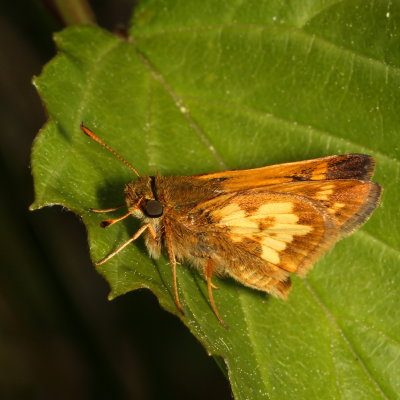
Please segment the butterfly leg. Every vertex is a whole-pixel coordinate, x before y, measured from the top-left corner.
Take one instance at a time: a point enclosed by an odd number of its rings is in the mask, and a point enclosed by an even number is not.
[[[208,294],[210,303],[213,310],[215,314],[222,326],[226,328],[228,327],[227,325],[220,315],[217,308],[214,300],[212,290],[217,287],[213,284],[211,280],[213,272],[214,263],[211,258],[209,258],[205,267],[205,277],[207,282]]]
[[[100,213],[104,213],[113,212],[125,206],[123,205],[119,205],[121,206],[118,206],[106,209],[98,209],[90,208],[89,211],[91,212]]]
[[[154,228],[150,225],[152,224],[146,224],[141,227],[132,237],[121,246],[107,256],[101,260],[95,263],[95,265],[100,265],[106,262],[121,251],[132,242],[138,238],[146,229],[149,229],[152,235],[154,236],[155,235]]]
[[[214,289],[218,289],[220,288],[211,282],[211,288]]]
[[[165,235],[166,243],[166,245],[168,254],[171,266],[172,266],[173,289],[174,293],[174,297],[175,303],[180,312],[184,315],[184,313],[179,297],[177,282],[176,265],[178,264],[176,260],[175,253],[173,252],[169,236],[166,229]]]

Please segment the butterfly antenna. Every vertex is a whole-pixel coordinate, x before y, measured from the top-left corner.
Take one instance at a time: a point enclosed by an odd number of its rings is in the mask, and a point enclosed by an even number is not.
[[[95,141],[99,143],[108,150],[121,161],[139,177],[141,177],[140,176],[136,169],[112,148],[103,141],[89,129],[82,124],[84,123],[81,123],[80,128],[85,134]]]

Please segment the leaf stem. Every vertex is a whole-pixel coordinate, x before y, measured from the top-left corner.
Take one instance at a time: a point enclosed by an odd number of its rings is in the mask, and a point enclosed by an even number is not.
[[[96,22],[95,16],[87,0],[45,0],[44,4],[53,11],[62,22],[65,26],[84,24],[95,24]]]

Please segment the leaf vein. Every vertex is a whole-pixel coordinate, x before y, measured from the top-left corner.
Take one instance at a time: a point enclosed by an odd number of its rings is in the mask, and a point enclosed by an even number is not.
[[[246,29],[253,28],[256,30],[265,30],[287,32],[291,32],[306,36],[319,41],[323,44],[331,46],[343,52],[347,52],[356,56],[368,63],[374,64],[380,68],[384,68],[385,70],[388,68],[397,73],[400,73],[400,67],[392,64],[389,65],[381,60],[357,52],[352,49],[347,48],[320,36],[318,36],[301,28],[294,26],[289,27],[285,26],[278,26],[258,24],[215,24],[217,25],[184,27],[182,28],[167,30],[145,34],[136,33],[136,39],[151,39],[158,36],[203,32],[227,29]]]
[[[136,49],[137,53],[143,64],[147,69],[152,77],[162,85],[165,90],[169,95],[178,109],[183,115],[186,120],[194,133],[198,136],[201,141],[209,151],[213,157],[217,162],[220,165],[221,169],[227,169],[227,166],[224,161],[222,157],[212,143],[209,138],[203,130],[199,125],[194,119],[188,110],[184,105],[183,99],[176,93],[163,76],[160,72],[156,70],[147,57],[138,49]]]
[[[308,280],[304,279],[304,284],[307,289],[312,295],[316,302],[320,307],[326,316],[328,321],[330,321],[331,324],[340,335],[347,346],[350,352],[355,358],[358,362],[358,364],[368,379],[375,388],[381,395],[384,399],[389,399],[389,398],[379,383],[372,374],[363,360],[360,354],[359,355],[350,340],[345,334],[343,330],[340,325],[339,325],[335,316],[328,308],[324,303],[321,298],[312,286]]]
[[[272,119],[275,121],[285,124],[291,127],[297,127],[305,130],[313,134],[326,136],[326,137],[352,146],[356,146],[360,148],[360,151],[378,156],[383,159],[398,164],[400,167],[400,160],[396,159],[377,150],[371,149],[366,146],[342,137],[336,135],[332,133],[309,125],[305,125],[296,121],[287,119],[250,106],[238,104],[233,102],[221,102],[217,100],[199,97],[197,96],[182,96],[182,98],[191,99],[198,101],[202,101],[214,104],[228,109],[233,108],[244,111],[251,112],[258,115]]]
[[[237,289],[239,301],[241,305],[242,312],[245,322],[244,326],[246,327],[246,335],[249,339],[249,343],[252,344],[251,349],[257,362],[257,367],[258,371],[263,383],[266,388],[266,392],[268,399],[269,397],[268,393],[271,393],[267,389],[267,382],[269,382],[268,378],[262,370],[261,366],[262,364],[261,360],[262,360],[255,346],[256,341],[254,337],[252,336],[250,326],[251,322],[247,315],[246,310],[249,310],[246,306],[243,301],[243,292],[239,288]]]

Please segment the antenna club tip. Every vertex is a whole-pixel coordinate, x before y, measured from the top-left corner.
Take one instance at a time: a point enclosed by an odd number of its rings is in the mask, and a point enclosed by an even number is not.
[[[100,227],[105,228],[112,224],[114,222],[111,220],[105,220],[100,222]]]

